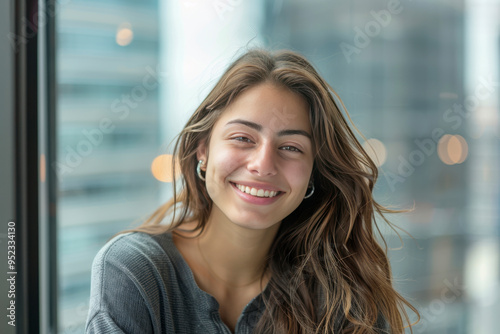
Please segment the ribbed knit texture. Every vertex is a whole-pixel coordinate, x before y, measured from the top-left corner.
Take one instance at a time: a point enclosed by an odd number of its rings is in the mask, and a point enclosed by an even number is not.
[[[92,268],[90,307],[86,327],[86,333],[167,333],[171,334],[216,333],[232,333],[220,318],[218,303],[214,297],[199,288],[195,281],[192,272],[173,242],[171,233],[166,233],[159,236],[152,236],[144,233],[134,232],[117,236],[105,245],[95,257]],[[236,326],[235,334],[250,334],[265,309],[260,294],[244,308]]]

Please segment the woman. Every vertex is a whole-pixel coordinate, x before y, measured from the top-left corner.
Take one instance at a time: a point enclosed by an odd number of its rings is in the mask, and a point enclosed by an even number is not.
[[[392,213],[374,201],[372,192],[377,176],[377,168],[356,139],[332,96],[333,90],[304,58],[290,51],[272,52],[251,49],[232,64],[186,124],[177,141],[174,156],[182,174],[180,193],[175,192],[172,200],[161,207],[135,232],[118,235],[94,259],[91,303],[86,332],[170,333],[404,333],[403,317],[408,322],[405,306],[417,311],[392,288],[389,262],[386,253],[375,240],[373,227],[375,214]]]

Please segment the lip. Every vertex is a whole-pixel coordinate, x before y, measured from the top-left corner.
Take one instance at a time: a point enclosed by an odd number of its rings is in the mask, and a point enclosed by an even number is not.
[[[284,193],[278,189],[268,186],[267,188],[262,185],[257,184],[253,183],[237,183],[242,185],[249,186],[253,185],[252,187],[260,189],[268,190],[273,191],[279,191],[280,193],[273,197],[257,197],[243,192],[236,187],[236,183],[230,182],[231,186],[239,197],[246,202],[257,205],[268,205],[273,203],[277,201]]]
[[[261,189],[271,191],[281,192],[283,193],[284,191],[274,186],[269,184],[263,183],[241,181],[230,181],[230,183],[234,184],[238,184],[250,187],[251,188]]]

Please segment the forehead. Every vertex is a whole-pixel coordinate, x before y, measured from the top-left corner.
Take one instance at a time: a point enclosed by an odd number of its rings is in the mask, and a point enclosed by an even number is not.
[[[310,132],[309,107],[304,97],[283,87],[279,87],[270,83],[264,83],[250,88],[242,93],[230,104],[226,108],[222,113],[216,125],[220,126],[235,118],[242,118],[259,124],[266,128],[275,131],[291,128],[304,130]]]

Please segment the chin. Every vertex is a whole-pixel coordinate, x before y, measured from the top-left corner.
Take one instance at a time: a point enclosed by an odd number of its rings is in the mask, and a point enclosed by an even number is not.
[[[267,218],[259,217],[256,215],[252,215],[249,217],[243,217],[239,216],[234,216],[229,219],[232,223],[241,227],[250,229],[255,230],[263,230],[268,229],[276,225],[276,224],[280,224],[282,219],[272,218]]]

